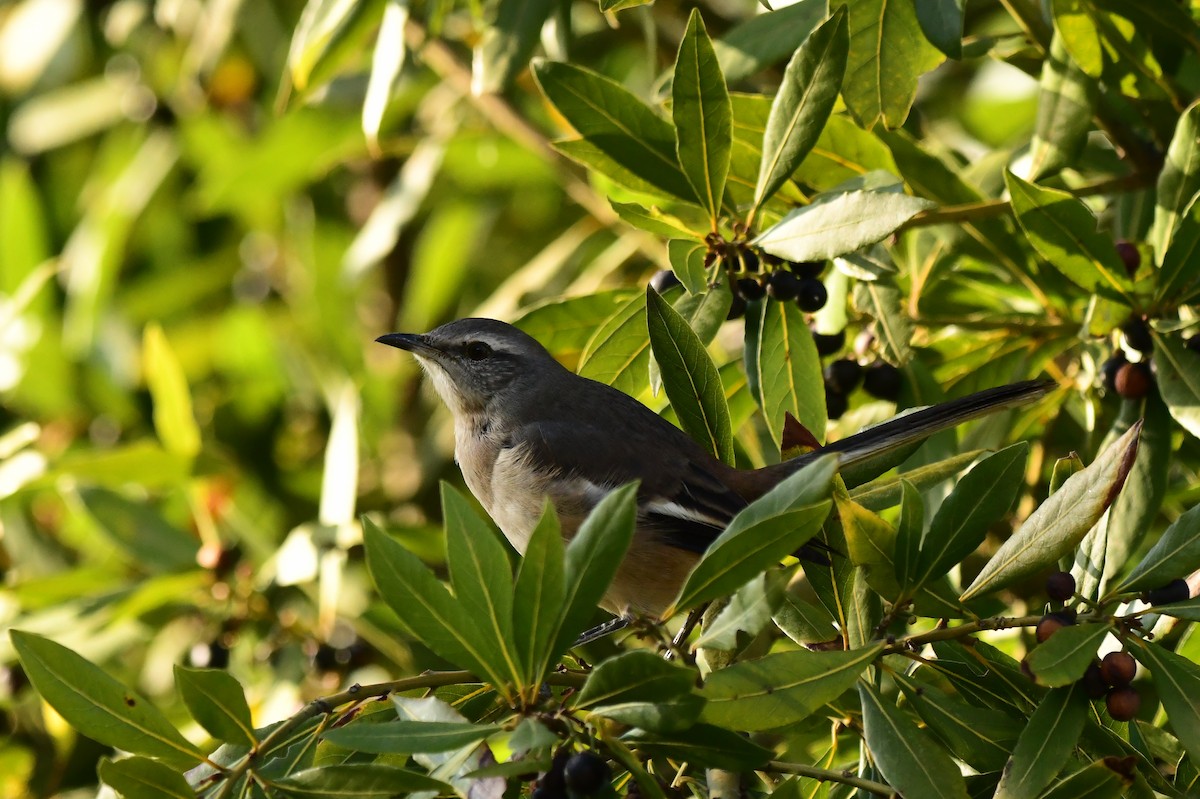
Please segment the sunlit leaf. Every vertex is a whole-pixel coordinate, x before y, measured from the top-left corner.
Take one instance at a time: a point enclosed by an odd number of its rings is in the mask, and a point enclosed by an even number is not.
[[[218,669],[195,669],[176,665],[174,670],[176,686],[193,718],[207,731],[219,740],[253,746],[257,743],[249,707],[242,687],[235,678],[228,673]]]
[[[1158,177],[1154,221],[1146,239],[1155,252],[1157,262],[1163,263],[1164,255],[1169,249],[1183,213],[1200,187],[1200,101],[1191,104],[1179,118],[1166,155],[1166,160]]]
[[[475,52],[472,89],[476,94],[481,94],[502,91],[526,66],[537,44],[543,26],[557,5],[552,0],[500,0],[487,6],[489,18]]]
[[[693,10],[679,48],[672,81],[672,113],[676,137],[676,149],[680,165],[695,194],[708,211],[714,227],[720,214],[732,143],[732,109],[725,81],[698,8]]]
[[[1082,148],[1092,120],[1092,109],[1097,85],[1069,56],[1061,34],[1056,34],[1043,64],[1038,97],[1038,112],[1033,139],[1030,145],[1030,164],[1027,176],[1030,180],[1037,180],[1041,176],[1054,173],[1075,159]]]
[[[1163,399],[1175,420],[1194,436],[1200,437],[1200,355],[1184,345],[1178,336],[1160,334],[1152,330],[1157,382]]]
[[[744,361],[752,392],[761,409],[775,444],[781,444],[785,416],[789,413],[808,429],[823,440],[826,423],[824,388],[820,360],[810,331],[799,308],[791,303],[764,301],[748,312]]]

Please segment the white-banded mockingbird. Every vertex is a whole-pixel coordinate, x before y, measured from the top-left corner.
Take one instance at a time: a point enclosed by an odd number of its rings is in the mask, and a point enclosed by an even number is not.
[[[556,508],[566,537],[571,537],[593,506],[611,489],[639,480],[637,529],[634,540],[601,606],[621,617],[635,612],[657,615],[669,607],[696,561],[742,508],[822,453],[837,452],[843,469],[920,441],[941,430],[987,414],[1037,400],[1052,384],[1042,381],[1025,382],[986,391],[903,415],[800,457],[760,469],[740,469],[721,462],[676,427],[619,389],[576,375],[556,361],[538,341],[511,325],[490,319],[470,318],[451,322],[425,334],[389,333],[377,341],[409,351],[418,358],[455,420],[456,458],[469,488],[518,552],[523,554],[548,497]]]

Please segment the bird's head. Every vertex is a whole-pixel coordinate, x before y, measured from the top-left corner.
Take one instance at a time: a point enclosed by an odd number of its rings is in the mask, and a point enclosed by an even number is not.
[[[535,339],[511,325],[493,319],[467,318],[448,323],[425,334],[388,333],[376,341],[412,352],[429,375],[439,395],[456,417],[481,412],[492,403],[511,403],[520,392],[535,390],[547,378],[564,369]]]

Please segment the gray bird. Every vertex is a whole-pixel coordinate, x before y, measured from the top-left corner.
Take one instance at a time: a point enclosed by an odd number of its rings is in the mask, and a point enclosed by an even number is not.
[[[637,528],[633,543],[601,605],[621,617],[636,613],[659,615],[669,607],[696,561],[742,508],[822,453],[837,452],[841,469],[920,441],[938,431],[1004,408],[1030,403],[1043,395],[1053,383],[1032,381],[994,389],[906,414],[803,456],[761,469],[741,469],[722,463],[684,433],[633,398],[609,386],[571,373],[532,337],[512,326],[492,319],[471,318],[450,322],[426,334],[389,333],[377,340],[415,354],[455,419],[455,457],[469,488],[517,551],[523,554],[548,496],[560,517],[565,538],[572,536],[593,506],[612,489],[639,480]]]

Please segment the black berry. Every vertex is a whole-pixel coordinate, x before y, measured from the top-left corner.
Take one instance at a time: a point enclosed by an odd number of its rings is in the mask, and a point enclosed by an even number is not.
[[[1185,341],[1185,347],[1193,352],[1200,353],[1200,333],[1192,336]]]
[[[799,277],[806,279],[816,279],[824,270],[826,261],[811,261],[809,262],[788,262],[788,268]]]
[[[681,285],[680,281],[673,271],[664,269],[655,273],[650,280],[649,284],[654,290],[660,294],[675,286]]]
[[[762,285],[757,279],[751,278],[743,278],[738,280],[736,285],[738,294],[745,299],[752,301],[760,299],[764,296],[766,292]]]
[[[760,270],[760,259],[755,251],[747,249],[741,252],[742,263],[745,270],[749,272],[755,273]]]
[[[839,359],[828,364],[824,371],[824,378],[827,386],[840,394],[847,395],[855,390],[862,378],[863,369],[857,362],[851,359]]]
[[[1111,392],[1116,392],[1116,379],[1118,371],[1128,362],[1123,352],[1118,351],[1101,365],[1100,372],[1105,388]]]
[[[1108,684],[1114,687],[1121,687],[1129,685],[1132,681],[1136,673],[1136,662],[1132,655],[1126,652],[1110,652],[1101,660],[1100,669],[1101,675]]]
[[[802,281],[792,273],[785,271],[777,271],[770,275],[767,289],[767,293],[773,298],[782,301],[792,300],[797,297]]]
[[[1046,592],[1049,598],[1055,601],[1064,602],[1068,600],[1074,595],[1076,588],[1075,578],[1068,572],[1056,572],[1048,577],[1046,581]]]
[[[1125,363],[1117,372],[1115,383],[1116,392],[1122,397],[1129,400],[1141,399],[1147,395],[1153,383],[1153,377],[1147,362]]]
[[[808,312],[815,312],[823,308],[827,301],[828,297],[826,288],[822,282],[814,278],[801,279],[797,292],[796,301],[801,310]]]
[[[863,380],[864,389],[871,395],[877,398],[894,402],[898,398],[902,385],[902,375],[898,368],[884,361],[876,361],[865,369]]]
[[[845,346],[846,336],[844,329],[837,333],[828,335],[813,331],[813,338],[818,354],[823,357],[837,353]]]
[[[1099,659],[1094,659],[1092,663],[1088,666],[1080,682],[1085,692],[1089,698],[1094,700],[1103,697],[1108,691],[1110,687],[1101,674]]]
[[[1124,686],[1111,690],[1106,697],[1106,706],[1109,714],[1115,721],[1128,721],[1134,718],[1140,709],[1141,701],[1139,692],[1130,686]]]
[[[825,385],[825,398],[827,410],[827,418],[834,420],[839,419],[848,409],[848,400],[845,395],[834,390],[829,385]]]
[[[594,794],[611,781],[611,771],[606,761],[594,753],[585,751],[575,754],[567,761],[564,772],[566,785],[572,792],[584,795]]]
[[[1153,351],[1153,340],[1149,328],[1143,319],[1135,316],[1126,321],[1120,328],[1129,347],[1141,353],[1149,353]]]
[[[735,292],[732,296],[732,302],[729,310],[727,314],[727,319],[732,320],[740,318],[744,316],[747,310],[747,302],[741,295]]]
[[[1148,603],[1155,606],[1184,601],[1190,598],[1190,589],[1186,580],[1178,578],[1163,586],[1146,592],[1145,599]]]
[[[1141,263],[1141,256],[1136,246],[1132,243],[1126,240],[1120,240],[1115,243],[1115,250],[1125,266],[1130,277],[1134,276]]]

